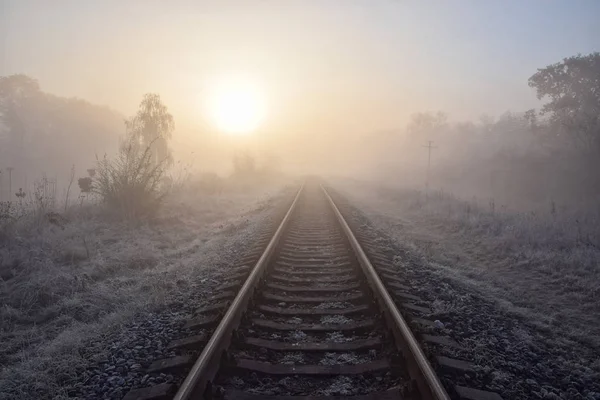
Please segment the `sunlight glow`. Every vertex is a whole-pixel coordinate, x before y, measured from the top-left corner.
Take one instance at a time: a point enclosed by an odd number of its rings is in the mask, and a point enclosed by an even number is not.
[[[222,81],[213,88],[209,101],[209,111],[213,120],[219,129],[226,133],[234,135],[238,135],[250,133],[256,129],[264,119],[266,112],[266,105],[265,96],[258,86],[246,80],[230,78]]]

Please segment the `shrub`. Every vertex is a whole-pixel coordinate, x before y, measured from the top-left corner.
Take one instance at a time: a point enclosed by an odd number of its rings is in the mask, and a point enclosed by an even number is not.
[[[14,218],[14,209],[12,206],[12,202],[8,201],[0,201],[0,223],[4,222],[13,218]]]
[[[163,184],[166,171],[166,161],[155,162],[154,155],[150,145],[143,149],[131,140],[120,148],[117,158],[113,160],[107,158],[99,159],[93,182],[92,191],[100,196],[105,205],[110,209],[129,219],[137,219],[153,215],[159,208],[167,192],[167,187]]]

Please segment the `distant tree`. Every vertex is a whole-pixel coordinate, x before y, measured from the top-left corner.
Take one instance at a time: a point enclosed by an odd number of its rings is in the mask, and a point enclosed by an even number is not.
[[[526,121],[530,129],[534,131],[538,129],[539,124],[536,111],[535,109],[530,109],[525,112],[523,117],[525,121]]]
[[[23,105],[24,100],[30,99],[40,95],[41,94],[38,82],[34,79],[22,74],[17,74],[15,75],[0,77],[0,102],[1,110],[4,116],[9,116],[9,113],[14,112],[12,113],[18,112],[18,108]]]
[[[31,130],[27,123],[35,121],[32,114],[38,113],[41,94],[38,82],[34,79],[22,74],[0,77],[0,116],[7,132],[3,135],[6,142],[5,146],[0,146],[6,148],[7,154],[1,154],[7,158],[22,158],[25,150],[26,137],[27,133]]]
[[[407,131],[414,136],[431,135],[439,132],[447,126],[448,116],[444,113],[440,111],[435,113],[423,112],[412,114],[409,122],[407,126]]]
[[[579,55],[567,58],[560,62],[541,69],[529,78],[528,85],[536,90],[538,99],[550,99],[541,110],[540,115],[547,115],[550,126],[559,134],[572,135],[575,143],[587,150],[591,150],[597,159],[600,154],[600,53],[596,52],[585,56]]]
[[[527,127],[526,113],[515,113],[508,111],[499,116],[496,122],[491,126],[491,132],[497,131],[504,132],[501,134],[506,135],[510,133],[521,131]]]
[[[503,151],[510,148],[514,150],[519,149],[525,149],[533,144],[534,138],[526,117],[526,113],[515,113],[508,111],[499,116],[495,122],[487,127],[483,126],[485,136],[485,142],[484,146],[491,146],[495,149]]]
[[[64,183],[63,177],[67,176],[72,164],[85,165],[95,160],[94,153],[110,151],[117,148],[118,139],[123,131],[123,116],[105,107],[96,106],[80,99],[58,97],[43,91],[36,80],[25,75],[0,76],[0,164],[0,168],[7,165],[14,167],[16,172],[13,181],[16,187],[25,185],[25,176],[39,176],[42,170],[59,177],[59,182]]]
[[[479,116],[478,120],[481,126],[485,128],[488,128],[495,123],[495,119],[494,117],[484,113]]]
[[[132,138],[134,143],[142,148],[151,147],[152,157],[152,163],[155,165],[166,160],[167,164],[171,165],[173,161],[171,152],[167,143],[171,139],[174,128],[174,118],[168,111],[167,107],[162,102],[158,94],[149,93],[144,96],[140,104],[137,114],[133,117],[125,122],[128,135]]]

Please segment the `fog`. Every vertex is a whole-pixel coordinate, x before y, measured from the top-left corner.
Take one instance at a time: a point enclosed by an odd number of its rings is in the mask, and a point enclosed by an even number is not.
[[[581,204],[596,195],[597,180],[587,160],[597,156],[582,156],[581,148],[563,132],[554,131],[547,116],[526,120],[525,111],[545,105],[527,81],[539,69],[577,54],[598,51],[600,32],[594,16],[600,12],[598,3],[591,1],[570,5],[565,2],[527,3],[514,1],[492,4],[470,1],[459,2],[339,1],[162,2],[154,1],[57,2],[0,0],[0,76],[5,77],[2,95],[3,110],[0,131],[1,196],[7,198],[7,168],[11,168],[11,193],[20,187],[28,188],[41,176],[51,177],[64,190],[74,165],[76,178],[95,165],[97,157],[114,154],[127,131],[123,121],[134,116],[145,93],[158,93],[176,122],[170,143],[176,168],[187,164],[197,172],[231,173],[235,154],[250,153],[258,163],[288,174],[306,173],[359,178],[425,189],[428,166],[427,142],[432,141],[429,185],[433,189],[442,189],[461,196],[490,198],[514,208],[550,201]],[[241,73],[264,93],[267,113],[257,128],[242,135],[232,135],[219,129],[205,107],[213,82]],[[17,73],[25,77],[7,80]]]

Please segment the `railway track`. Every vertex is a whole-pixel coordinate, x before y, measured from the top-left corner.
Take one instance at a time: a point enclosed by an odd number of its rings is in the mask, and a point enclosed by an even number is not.
[[[123,400],[143,400],[172,398],[179,400],[206,398],[257,400],[318,400],[333,396],[358,400],[393,399],[450,399],[398,308],[393,298],[326,190],[313,182],[300,189],[282,222],[253,267],[238,274],[235,281],[222,289],[240,288],[234,298],[225,297],[200,311],[187,328],[204,329],[219,322],[211,335],[195,335],[178,341],[173,347],[186,349],[182,355],[155,363],[150,370],[184,369],[189,371],[175,393],[175,385],[165,384],[131,391]],[[458,387],[451,392],[453,398],[476,399],[496,399],[495,394]],[[422,319],[415,319],[426,324],[433,322]],[[410,300],[410,294],[405,294],[404,300]]]

